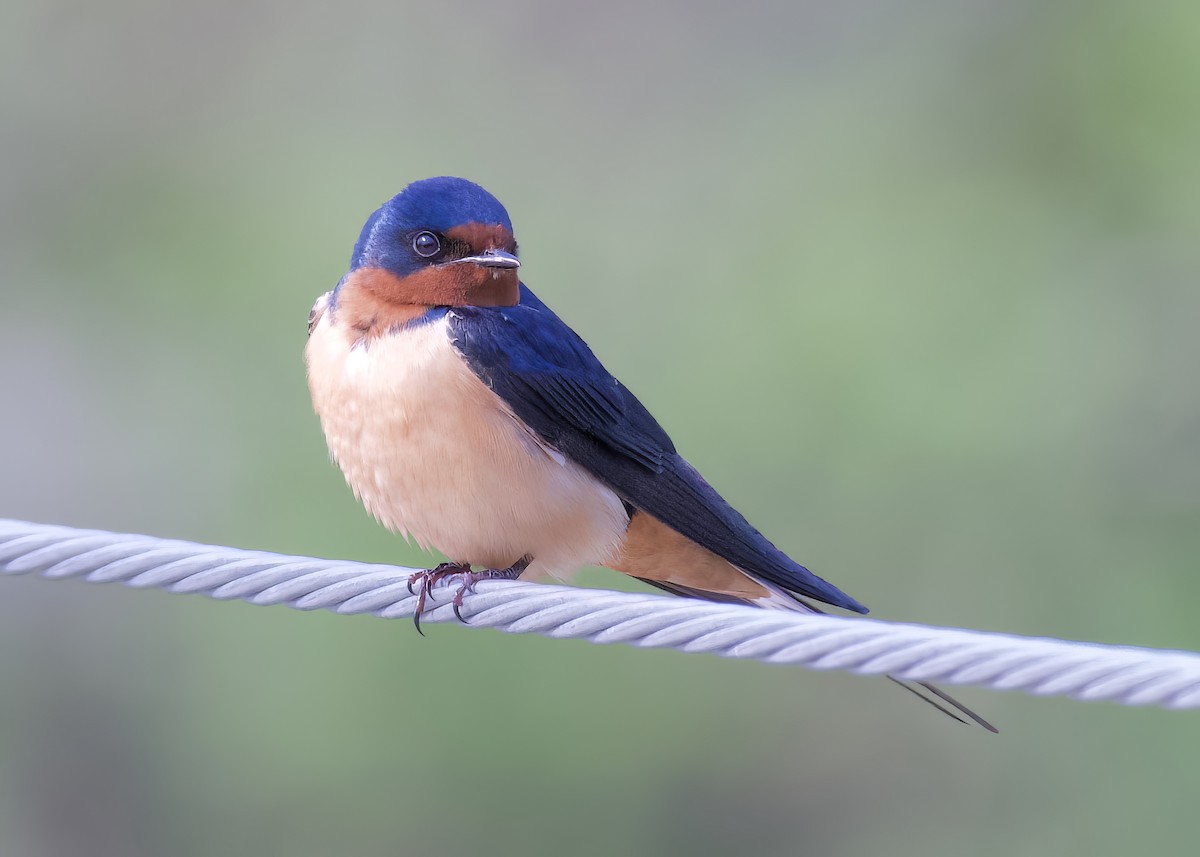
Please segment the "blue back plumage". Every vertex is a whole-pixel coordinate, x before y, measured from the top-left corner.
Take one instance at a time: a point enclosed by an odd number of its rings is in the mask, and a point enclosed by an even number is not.
[[[744,570],[789,591],[857,612],[866,612],[865,606],[786,556],[730,506],[675,449],[669,437],[638,399],[604,367],[581,338],[522,284],[520,303],[513,307],[456,307],[449,310],[451,339],[473,371],[537,434],[614,490],[621,499]]]

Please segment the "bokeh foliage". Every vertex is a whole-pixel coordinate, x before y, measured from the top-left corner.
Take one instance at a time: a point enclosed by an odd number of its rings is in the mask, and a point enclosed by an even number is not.
[[[450,172],[481,181],[510,207],[528,281],[650,406],[693,462],[778,544],[889,618],[1168,647],[1197,648],[1200,538],[1200,5],[1168,2],[856,2],[420,4],[12,0],[0,16],[0,515],[303,553],[415,564],[424,558],[367,520],[329,464],[304,385],[300,354],[310,301],[337,280],[365,215],[411,179]],[[0,585],[0,853],[29,855],[386,854],[1181,854],[1196,841],[1197,717],[964,690],[1004,734],[957,728],[878,681],[701,658],[437,627],[422,641],[406,625],[15,578]],[[612,574],[587,572],[584,584],[625,585]]]

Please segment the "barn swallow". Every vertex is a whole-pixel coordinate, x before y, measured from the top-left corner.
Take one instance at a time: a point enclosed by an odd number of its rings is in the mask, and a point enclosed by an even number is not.
[[[520,281],[518,248],[507,209],[482,187],[458,177],[436,177],[412,183],[368,217],[353,250],[348,273],[312,307],[306,356],[310,392],[332,456],[359,500],[378,521],[427,549],[434,546],[452,561],[420,575],[419,617],[431,585],[446,577],[457,577],[456,612],[465,591],[481,578],[560,578],[583,566],[605,566],[680,596],[818,613],[810,600],[864,614],[864,605],[788,557],[742,517],[676,450],[670,438],[637,398],[601,364],[584,341]],[[985,726],[986,722],[935,688],[923,686],[940,700]],[[904,686],[958,720],[957,715],[909,685]]]

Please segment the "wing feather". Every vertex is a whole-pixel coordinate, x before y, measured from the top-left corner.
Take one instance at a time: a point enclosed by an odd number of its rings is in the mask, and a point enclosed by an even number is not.
[[[669,437],[635,396],[608,372],[581,339],[522,284],[520,304],[513,307],[457,307],[450,310],[452,339],[474,372],[544,440],[608,485],[624,500],[752,575],[794,593],[857,612],[867,612],[863,605],[786,556],[742,517],[677,452]]]

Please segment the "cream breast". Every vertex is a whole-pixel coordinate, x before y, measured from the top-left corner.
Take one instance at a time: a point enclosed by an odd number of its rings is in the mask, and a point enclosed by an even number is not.
[[[419,322],[370,340],[338,324],[336,312],[324,311],[319,300],[306,352],[310,392],[332,456],[360,501],[380,523],[409,537],[423,548],[435,547],[453,561],[504,569],[528,554],[534,558],[526,576],[563,575],[582,565],[602,565],[616,556],[628,521],[618,496],[588,473],[539,440],[468,367],[450,341],[447,317],[424,323]]]

